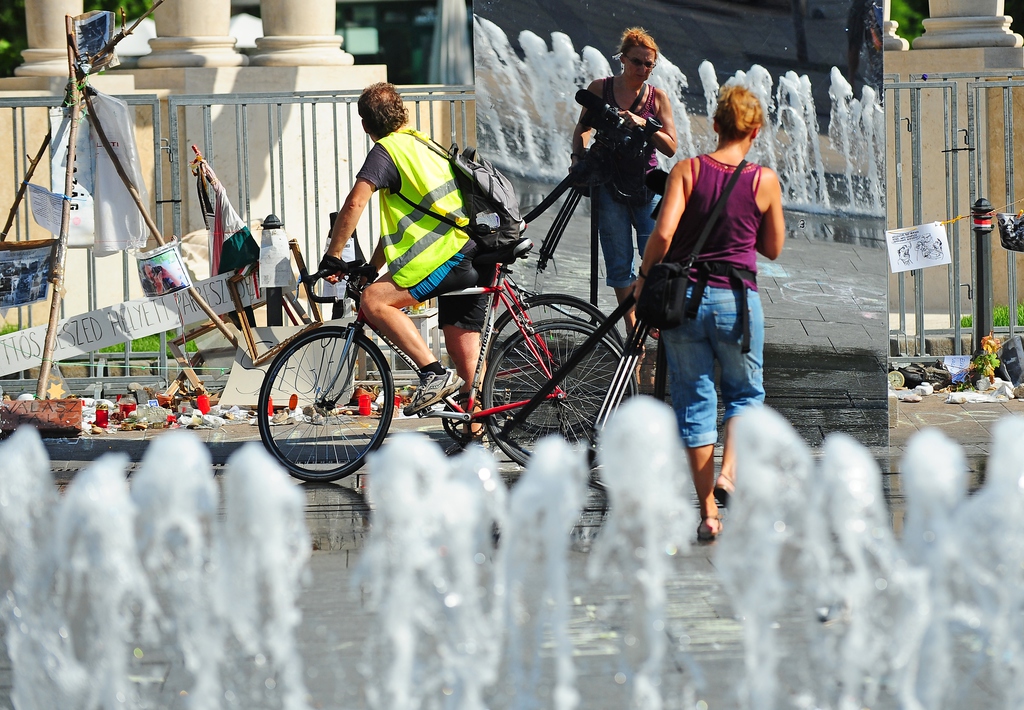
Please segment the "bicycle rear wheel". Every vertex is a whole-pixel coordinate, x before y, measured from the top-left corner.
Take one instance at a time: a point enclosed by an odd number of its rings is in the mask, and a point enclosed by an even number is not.
[[[598,327],[608,318],[600,309],[587,301],[567,294],[548,293],[546,294],[534,294],[523,298],[522,303],[532,322],[536,325],[553,321],[571,320],[586,323]],[[517,332],[510,311],[504,310],[495,321],[493,342],[500,343],[506,338]],[[616,327],[609,333],[621,347],[623,336]]]
[[[307,481],[334,481],[349,475],[361,467],[369,453],[379,447],[388,432],[393,415],[394,387],[389,365],[379,348],[361,332],[352,328],[321,327],[296,339],[273,360],[261,389],[257,414],[260,436],[267,450],[295,477]],[[358,415],[358,404],[353,401],[357,388],[368,390],[375,395],[383,394],[383,406],[369,415]],[[279,414],[276,423],[268,411],[270,397],[275,403],[287,404],[293,394],[298,398],[297,414],[287,419]]]
[[[594,427],[600,408],[611,385],[622,351],[612,338],[605,337],[597,343],[559,385],[564,396],[551,398],[540,406],[506,436],[500,435],[506,422],[516,415],[518,408],[490,417],[487,422],[488,435],[514,461],[523,466],[540,438],[556,433],[571,443],[590,445],[594,442]],[[482,400],[485,409],[529,400],[566,361],[578,350],[596,329],[593,325],[574,321],[554,321],[538,325],[534,336],[528,339],[520,333],[510,337],[495,354],[489,364],[482,388]],[[631,379],[624,396],[636,395],[636,383]]]

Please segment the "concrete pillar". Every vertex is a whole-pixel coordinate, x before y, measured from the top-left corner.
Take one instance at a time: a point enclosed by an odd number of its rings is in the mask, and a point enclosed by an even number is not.
[[[16,76],[68,76],[69,70],[68,66],[65,19],[66,15],[76,16],[83,14],[83,0],[26,0],[25,7],[28,48],[21,53],[25,63],[15,69]]]
[[[141,57],[138,62],[139,68],[188,67],[217,67],[240,66],[247,64],[247,57],[234,51],[235,39],[229,35],[230,17],[230,0],[172,0],[161,5],[154,13],[158,37],[150,40],[151,54]]]
[[[929,0],[929,17],[923,21],[924,34],[913,41],[914,49],[1021,47],[1024,42],[1024,37],[1010,31],[1011,18],[1004,15],[1004,0]]]
[[[271,66],[303,66],[354,65],[354,57],[340,49],[342,38],[334,33],[336,25],[336,4],[334,0],[261,0],[260,6],[265,36],[256,40],[258,54],[252,58],[252,65]]]
[[[891,0],[883,0],[883,51],[906,51],[910,48],[907,40],[897,35],[898,23],[891,20]]]

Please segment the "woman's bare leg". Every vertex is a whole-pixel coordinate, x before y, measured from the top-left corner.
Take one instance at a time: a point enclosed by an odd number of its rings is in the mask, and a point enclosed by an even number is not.
[[[714,444],[687,449],[687,454],[692,473],[693,480],[699,504],[702,521],[706,522],[714,532],[718,532],[718,508],[713,495],[714,483]],[[712,519],[716,522],[707,522]]]

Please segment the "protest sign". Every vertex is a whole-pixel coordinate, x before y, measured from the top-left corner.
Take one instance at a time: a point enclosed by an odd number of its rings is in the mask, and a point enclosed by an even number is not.
[[[57,337],[53,359],[57,361],[92,352],[104,347],[206,320],[207,316],[186,291],[151,299],[145,298],[118,304],[61,320],[57,328]],[[41,325],[0,337],[0,376],[38,366],[40,363],[47,325]],[[228,287],[230,275],[224,274],[199,282],[196,286],[200,294],[218,315],[235,310]],[[239,294],[244,306],[261,304],[266,297],[257,297],[251,278],[238,283]]]
[[[891,272],[896,273],[951,263],[951,257],[945,228],[939,221],[907,228],[885,231]]]

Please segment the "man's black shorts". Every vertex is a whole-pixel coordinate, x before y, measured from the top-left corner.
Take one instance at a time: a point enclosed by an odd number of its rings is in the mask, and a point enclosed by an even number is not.
[[[475,286],[490,286],[492,273],[489,266],[485,274],[480,274],[473,266],[473,258],[477,252],[476,244],[471,240],[460,252],[463,256],[462,261],[451,269],[436,287],[422,296],[422,301],[438,297],[438,321],[440,326],[452,325],[461,329],[478,332],[482,331],[485,319],[487,299],[487,295],[446,296],[447,293]]]

